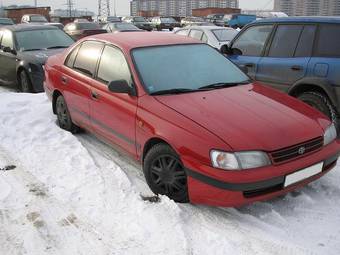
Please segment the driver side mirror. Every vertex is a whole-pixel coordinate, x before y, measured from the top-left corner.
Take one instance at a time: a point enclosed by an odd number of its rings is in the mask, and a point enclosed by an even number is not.
[[[15,50],[9,47],[4,47],[3,50],[3,52],[8,53],[12,53],[10,54],[16,55],[17,53]]]
[[[114,93],[124,93],[133,96],[135,96],[135,90],[131,87],[129,85],[127,81],[125,80],[117,80],[109,82],[108,86],[108,90]]]
[[[220,51],[221,53],[227,55],[231,55],[231,47],[230,49],[229,45],[225,44],[226,45],[222,45]]]

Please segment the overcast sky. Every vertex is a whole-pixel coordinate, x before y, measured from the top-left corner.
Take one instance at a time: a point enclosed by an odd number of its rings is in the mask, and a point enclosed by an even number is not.
[[[273,0],[239,0],[241,8],[250,9],[263,9],[263,8],[267,9],[273,7]],[[73,0],[77,9],[83,9],[87,8],[89,11],[93,11],[97,13],[97,0]],[[37,0],[39,6],[50,6],[54,9],[59,8],[66,8],[66,4],[67,0]],[[117,12],[118,15],[129,15],[129,0],[116,0]],[[34,4],[34,0],[0,0],[3,5],[17,4],[27,4],[32,5]],[[114,0],[110,0],[112,7]]]

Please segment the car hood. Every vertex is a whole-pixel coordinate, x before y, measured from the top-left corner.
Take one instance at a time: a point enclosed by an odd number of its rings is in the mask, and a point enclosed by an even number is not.
[[[64,51],[67,48],[61,48],[59,49],[40,50],[30,51],[25,51],[21,52],[21,58],[30,62],[33,62],[41,64],[45,64],[46,61],[48,57],[55,55]]]
[[[165,95],[155,97],[158,101],[190,119],[217,136],[230,146],[234,150],[256,150],[271,151],[287,147],[304,142],[323,135],[324,129],[331,123],[324,115],[294,98],[264,86],[252,84],[233,87],[202,92],[188,93],[177,95]]]

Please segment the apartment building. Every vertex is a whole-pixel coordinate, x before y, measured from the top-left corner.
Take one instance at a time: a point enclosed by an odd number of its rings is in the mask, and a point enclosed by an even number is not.
[[[340,0],[275,0],[274,5],[274,10],[286,13],[290,16],[340,16]]]
[[[134,0],[130,2],[130,12],[132,16],[134,16],[141,12],[158,12],[160,16],[168,16],[179,17],[192,16],[192,9],[206,8],[210,7],[215,8],[238,8],[239,4],[239,0]]]

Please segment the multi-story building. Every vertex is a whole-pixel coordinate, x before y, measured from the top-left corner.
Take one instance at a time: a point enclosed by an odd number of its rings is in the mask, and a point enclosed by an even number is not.
[[[283,12],[291,16],[340,16],[340,0],[275,0],[274,5],[274,10]]]
[[[130,2],[130,11],[132,16],[136,16],[141,12],[158,12],[160,16],[170,16],[177,17],[192,16],[192,9],[205,8],[209,7],[216,8],[238,8],[239,4],[239,0],[134,0]]]

